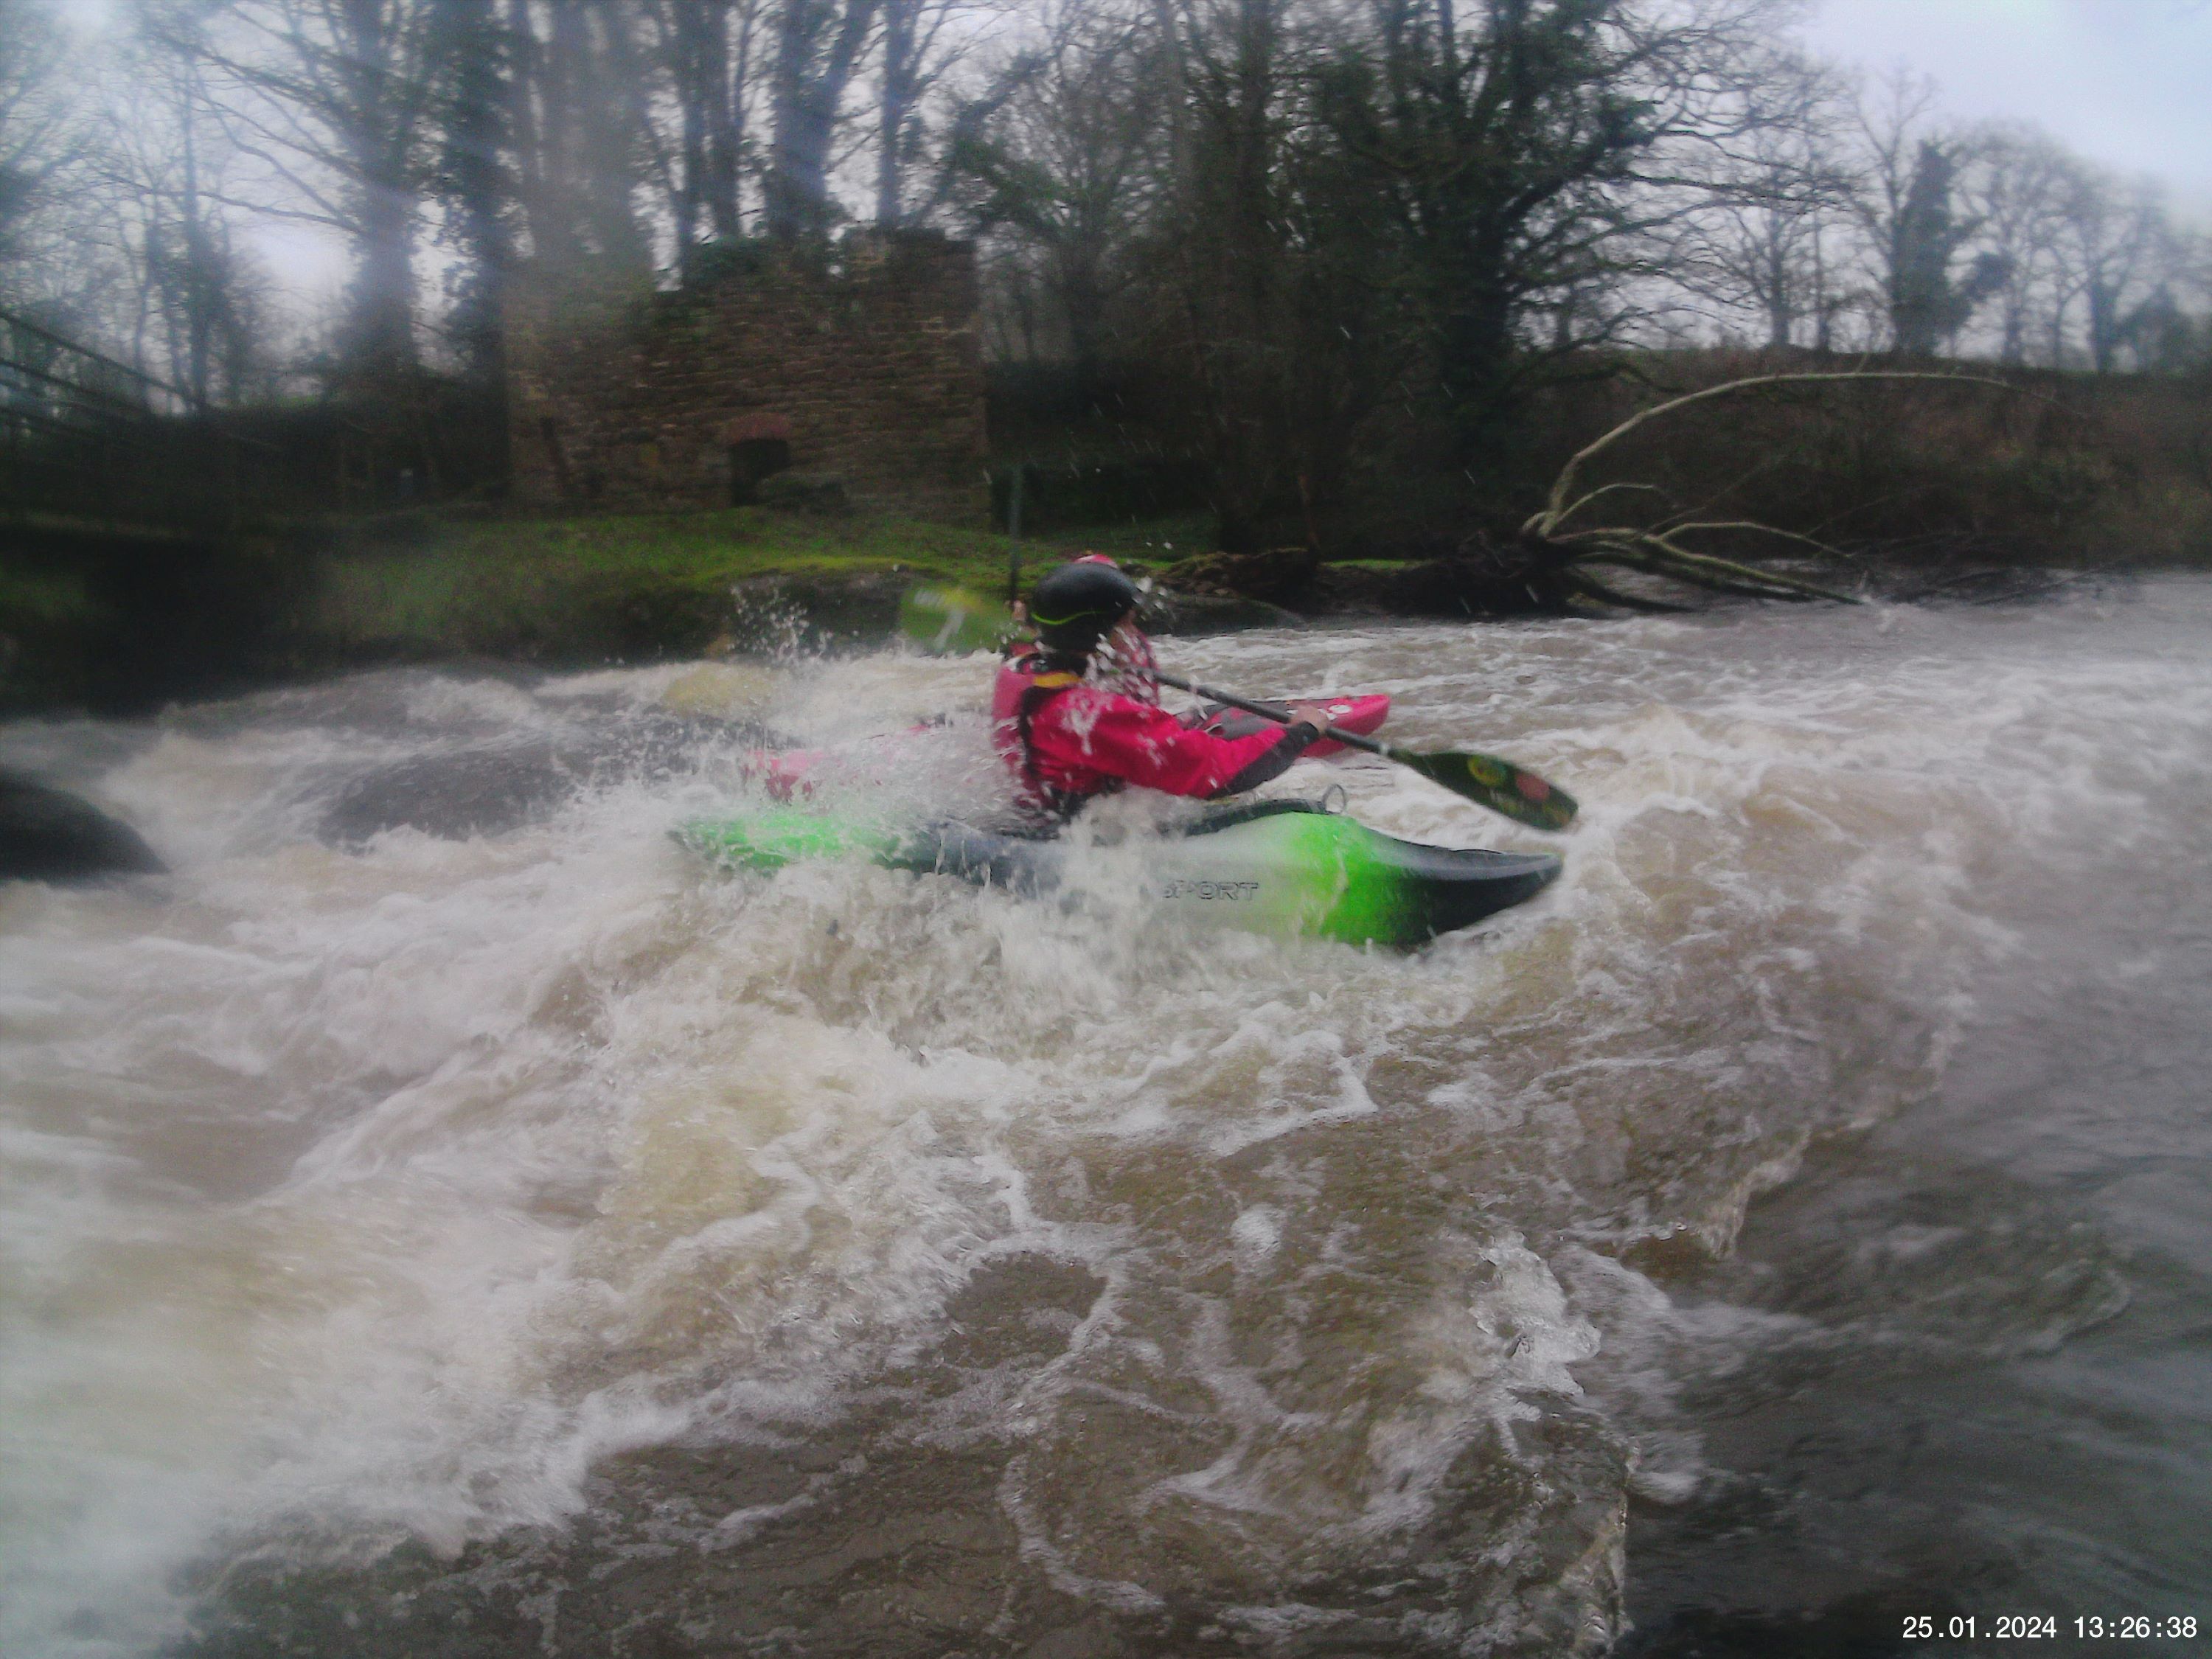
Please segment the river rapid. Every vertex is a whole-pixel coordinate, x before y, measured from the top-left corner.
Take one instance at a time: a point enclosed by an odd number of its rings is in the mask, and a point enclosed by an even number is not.
[[[1516,1655],[1893,1652],[1910,1617],[1980,1621],[1942,1652],[1988,1650],[1999,1619],[2212,1619],[2212,581],[2169,578],[2033,606],[1749,610],[1708,617],[1474,628],[1382,625],[1168,643],[1175,668],[1255,693],[1388,690],[1396,741],[1504,752],[1575,791],[1583,820],[1561,840],[1512,827],[1380,762],[1300,763],[1269,793],[1343,792],[1367,823],[1432,842],[1564,850],[1565,875],[1536,902],[1408,955],[1240,935],[1141,898],[1141,842],[1085,850],[1068,905],[833,860],[762,876],[709,870],[667,830],[745,799],[742,755],[763,729],[821,745],[954,711],[955,719],[862,764],[864,797],[926,811],[994,786],[981,717],[991,665],[899,654],[532,679],[398,670],[118,723],[30,721],[0,729],[0,760],[84,793],[140,827],[173,872],[104,888],[0,888],[0,1652],[18,1659],[152,1655]]]

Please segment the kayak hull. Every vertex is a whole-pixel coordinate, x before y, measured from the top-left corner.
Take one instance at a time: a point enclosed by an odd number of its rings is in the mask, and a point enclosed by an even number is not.
[[[1437,848],[1401,840],[1309,803],[1272,800],[1219,811],[1178,835],[1106,852],[1079,868],[1077,850],[1062,842],[1025,838],[969,824],[945,823],[903,832],[783,808],[727,820],[696,820],[678,831],[680,839],[720,863],[769,871],[800,859],[861,855],[887,867],[945,874],[1032,896],[1070,893],[1079,883],[1136,889],[1146,902],[1241,931],[1410,948],[1534,897],[1562,868],[1555,855]]]

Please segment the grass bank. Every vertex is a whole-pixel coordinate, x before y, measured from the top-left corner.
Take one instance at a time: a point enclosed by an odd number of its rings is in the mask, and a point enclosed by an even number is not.
[[[1045,566],[1092,546],[1142,565],[1171,561],[1206,539],[1210,526],[1188,518],[1045,542],[884,515],[810,516],[752,507],[658,515],[530,515],[428,508],[180,550],[82,536],[38,545],[0,536],[0,714],[84,707],[111,714],[385,664],[486,659],[565,670],[800,644],[814,647],[880,640],[896,629],[901,599],[917,581],[951,581],[993,597],[1005,592],[1011,557],[1019,552],[1026,582]],[[1255,626],[1278,614],[1218,600],[1206,612],[1194,600],[1185,625]]]
[[[656,516],[524,517],[428,509],[370,520],[178,544],[78,530],[68,534],[0,533],[0,714],[79,708],[122,715],[268,684],[382,664],[484,657],[562,669],[696,655],[724,643],[748,646],[880,637],[895,627],[899,598],[918,580],[949,580],[994,593],[1003,590],[1011,543],[988,532],[884,517],[805,518],[751,509]],[[1049,549],[1024,543],[1030,561],[1054,556]]]
[[[1011,543],[990,533],[894,518],[803,519],[750,507],[721,511],[667,515],[456,519],[429,514],[356,529],[319,558],[312,599],[301,621],[302,648],[337,665],[472,654],[564,665],[695,653],[718,641],[807,625],[826,638],[889,628],[899,593],[915,580],[947,580],[994,592],[1004,585]]]

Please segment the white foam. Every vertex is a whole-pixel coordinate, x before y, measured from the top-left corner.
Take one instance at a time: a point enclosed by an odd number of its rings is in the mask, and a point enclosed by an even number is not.
[[[811,1431],[856,1382],[928,1350],[950,1301],[981,1267],[1028,1253],[1085,1267],[1103,1286],[1051,1359],[958,1396],[930,1432],[1014,1440],[1001,1498],[1029,1552],[1064,1588],[1134,1608],[1182,1592],[1122,1537],[1139,1513],[1225,1564],[1248,1625],[1309,1617],[1273,1584],[1315,1548],[1389,1552],[1432,1515],[1457,1459],[1542,1457],[1524,1425],[1584,1394],[1639,1448],[1647,1495],[1679,1498],[1701,1476],[1667,1413],[1667,1352],[1698,1333],[1607,1252],[1652,1236],[1725,1244],[1747,1200],[1817,1131],[1892,1109],[1936,1075],[1983,963],[2014,938],[1991,884],[2064,868],[2101,835],[2158,836],[2161,776],[2202,757],[2212,704],[2202,658],[2125,644],[2157,623],[2053,611],[2019,626],[1917,614],[1249,635],[1179,647],[1178,667],[1258,694],[1390,688],[1398,741],[1483,747],[1553,775],[1584,801],[1563,881],[1535,905],[1410,957],[1209,933],[1134,902],[1113,809],[1078,840],[1069,906],[835,860],[736,878],[704,872],[664,831],[726,799],[721,750],[697,774],[601,782],[537,824],[459,842],[398,828],[349,851],[310,839],[336,784],[398,758],[653,708],[670,675],[629,670],[533,687],[421,679],[286,694],[118,740],[98,788],[147,824],[179,873],[130,891],[6,896],[0,951],[0,1543],[19,1585],[0,1617],[8,1652],[143,1652],[175,1617],[165,1574],[223,1539],[461,1541],[574,1512],[593,1459],[679,1436]],[[989,665],[889,655],[792,665],[774,690],[773,723],[811,743],[856,743],[939,711],[958,714],[838,798],[897,811],[991,779],[981,709]],[[1458,845],[1552,846],[1403,772],[1302,762],[1276,793],[1342,783],[1355,814],[1393,833]],[[779,1524],[775,1506],[728,1516],[721,1547]],[[1498,1559],[1540,1546],[1500,1521]]]

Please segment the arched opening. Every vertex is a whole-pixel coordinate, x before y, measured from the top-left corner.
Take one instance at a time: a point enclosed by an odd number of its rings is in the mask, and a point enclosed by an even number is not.
[[[752,415],[731,421],[725,428],[724,440],[729,453],[730,503],[738,507],[756,503],[760,483],[774,474],[788,469],[792,464],[791,430],[788,418],[775,415]]]

